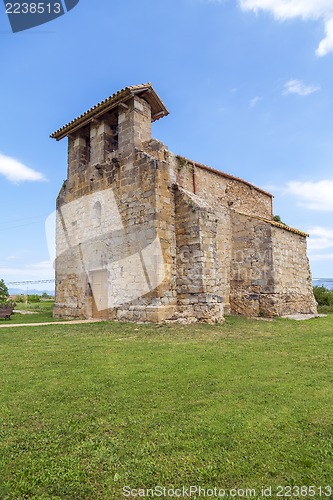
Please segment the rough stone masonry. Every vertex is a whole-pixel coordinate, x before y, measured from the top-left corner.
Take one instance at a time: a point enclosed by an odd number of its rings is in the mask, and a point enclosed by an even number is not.
[[[306,247],[306,234],[273,220],[272,195],[241,179],[171,153],[162,143],[151,138],[151,123],[167,115],[168,111],[150,84],[127,87],[98,104],[51,135],[56,141],[68,136],[68,174],[57,198],[57,219],[56,300],[54,311],[55,317],[100,318],[134,321],[222,322],[226,313],[269,317],[297,313],[317,313]]]

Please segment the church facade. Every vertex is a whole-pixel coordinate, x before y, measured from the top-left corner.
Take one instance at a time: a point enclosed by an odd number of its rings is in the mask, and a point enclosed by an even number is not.
[[[123,88],[51,135],[56,141],[68,137],[68,173],[57,199],[57,217],[56,300],[54,311],[56,317],[97,318],[136,321],[222,322],[225,313],[270,317],[296,313],[316,313],[316,308],[306,247],[306,233],[274,221],[271,194],[241,179],[171,153],[165,145],[151,137],[151,123],[167,115],[168,111],[150,83]]]

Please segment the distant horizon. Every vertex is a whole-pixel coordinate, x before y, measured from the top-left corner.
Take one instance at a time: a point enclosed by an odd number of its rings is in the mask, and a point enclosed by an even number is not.
[[[46,294],[51,295],[55,296],[55,290],[45,289],[41,289],[33,288],[29,289],[29,288],[24,289],[18,288],[10,288],[9,286],[8,291],[9,295],[24,295],[29,294],[27,295],[38,294],[48,293]]]

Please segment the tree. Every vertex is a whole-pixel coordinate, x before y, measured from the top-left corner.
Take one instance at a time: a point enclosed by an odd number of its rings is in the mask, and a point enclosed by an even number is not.
[[[1,279],[0,282],[0,303],[4,303],[7,302],[9,295],[8,289],[3,279]]]

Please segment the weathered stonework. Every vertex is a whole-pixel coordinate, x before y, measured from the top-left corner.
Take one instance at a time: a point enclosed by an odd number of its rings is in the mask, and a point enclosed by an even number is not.
[[[315,313],[316,307],[311,285],[311,277],[306,251],[306,234],[273,221],[271,195],[245,181],[173,154],[161,143],[151,138],[151,122],[169,113],[151,86],[147,84],[123,89],[51,135],[58,140],[68,136],[68,174],[57,200],[57,244],[55,317],[95,317],[134,321],[185,321],[222,322],[225,313],[273,316],[295,313]]]

